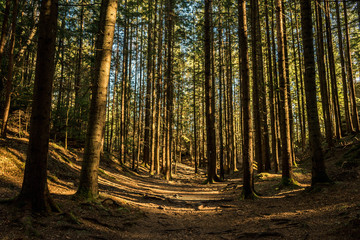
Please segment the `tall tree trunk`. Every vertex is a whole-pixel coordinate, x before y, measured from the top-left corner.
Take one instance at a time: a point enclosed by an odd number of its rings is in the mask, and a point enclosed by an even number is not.
[[[339,50],[341,66],[341,73],[343,89],[344,105],[345,112],[346,128],[348,133],[350,133],[354,132],[354,130],[350,114],[349,106],[348,93],[348,88],[346,76],[345,62],[344,55],[342,34],[342,30],[341,23],[339,5],[338,0],[335,1],[336,7],[336,15],[338,32]]]
[[[352,103],[352,115],[353,125],[355,129],[356,132],[360,132],[359,114],[358,113],[356,99],[356,92],[354,84],[354,79],[352,65],[352,61],[350,47],[350,41],[349,30],[348,21],[347,8],[346,1],[343,1],[344,9],[345,26],[346,30],[345,29],[346,37],[346,52],[348,76],[348,80],[350,87],[350,95]]]
[[[128,76],[128,72],[129,44],[129,28],[128,26],[129,20],[125,14],[124,27],[123,49],[122,74],[121,85],[121,111],[120,116],[121,114],[120,125],[120,158],[119,156],[120,163],[125,163],[125,130],[126,132],[125,125],[126,118],[127,102],[127,86]],[[127,8],[127,0],[125,0],[125,11]]]
[[[167,84],[166,93],[166,110],[167,114],[166,123],[167,130],[166,137],[166,161],[165,176],[166,180],[171,180],[171,164],[173,156],[172,149],[173,133],[173,97],[174,93],[173,84],[173,40],[174,16],[174,0],[167,0],[167,11],[166,9],[167,15],[166,20],[167,42],[167,55],[166,78]]]
[[[211,17],[212,15],[211,11],[212,7],[212,0],[205,0],[205,23],[204,27],[205,37],[204,47],[205,59],[205,89],[206,121],[207,148],[207,159],[208,163],[207,174],[208,174],[207,179],[208,183],[212,183],[217,180],[216,171],[216,147],[215,112],[215,87],[212,80],[211,75],[211,33],[212,21]]]
[[[6,134],[7,128],[8,118],[10,110],[11,99],[13,80],[14,58],[15,39],[16,35],[17,12],[17,11],[19,0],[15,0],[13,4],[12,22],[11,31],[12,32],[10,42],[9,56],[7,57],[9,58],[6,77],[6,85],[5,102],[5,106],[3,112],[3,119],[2,123],[1,136],[6,139]]]
[[[281,156],[282,160],[282,185],[288,185],[293,183],[292,168],[290,132],[289,114],[288,97],[288,93],[286,83],[286,74],[285,51],[284,40],[283,17],[282,0],[275,0],[276,8],[277,30],[278,54],[279,83],[280,97],[279,109],[280,107],[280,130],[282,146],[282,152]]]
[[[305,145],[306,137],[306,122],[305,99],[304,89],[303,76],[303,63],[302,65],[303,60],[301,54],[301,50],[300,37],[300,33],[298,19],[297,14],[295,14],[295,18],[296,30],[297,34],[296,35],[296,42],[299,50],[298,53],[299,67],[299,71],[300,91],[301,105],[302,113],[301,120],[304,130],[305,139],[303,139]],[[297,11],[297,7],[295,7],[296,13]]]
[[[32,110],[30,125],[30,136],[28,148],[23,182],[21,191],[16,201],[31,206],[32,211],[37,212],[47,212],[51,210],[55,210],[55,205],[52,200],[47,185],[47,165],[49,141],[49,132],[52,90],[55,68],[54,60],[55,54],[58,8],[58,0],[43,0],[41,4],[39,26],[39,33],[37,55],[36,69],[34,87]]]
[[[223,181],[224,179],[224,148],[223,129],[223,89],[222,91],[223,85],[223,55],[222,51],[223,45],[222,39],[223,39],[222,27],[221,25],[222,23],[220,18],[219,28],[219,32],[218,30],[219,36],[219,128],[220,154],[219,158],[220,164],[220,177]],[[219,7],[219,11],[221,12],[221,10]]]
[[[154,154],[155,168],[156,174],[159,175],[160,173],[160,126],[161,97],[162,74],[163,63],[162,65],[163,59],[163,24],[163,0],[160,2],[159,19],[158,39],[157,56],[157,62],[156,85],[156,95],[155,109],[156,107],[155,113],[156,111],[155,120],[155,143],[154,143],[156,147]]]
[[[194,52],[193,63],[193,104],[194,126],[194,160],[195,174],[199,173],[198,172],[198,160],[197,149],[198,145],[197,126],[197,118],[196,111],[197,113],[196,106],[196,79],[197,81],[196,75],[195,54]]]
[[[263,156],[261,140],[262,138],[261,126],[260,105],[260,93],[259,95],[260,76],[259,69],[263,67],[259,65],[259,60],[258,51],[260,38],[258,37],[257,24],[256,25],[257,19],[257,0],[250,0],[251,8],[251,12],[250,10],[251,20],[251,31],[252,53],[252,69],[253,83],[252,87],[253,87],[252,93],[253,99],[253,114],[254,130],[255,134],[254,139],[255,139],[254,143],[255,153],[255,161],[257,164],[257,169],[258,173],[263,172]]]
[[[92,90],[92,95],[90,107],[89,119],[86,142],[84,153],[84,157],[81,171],[79,187],[76,194],[78,198],[91,200],[98,197],[98,171],[100,159],[100,154],[102,147],[105,122],[106,103],[108,83],[109,81],[112,47],[116,20],[117,8],[118,4],[117,0],[102,0],[101,7],[98,37],[96,43],[96,50],[94,76]]]
[[[146,88],[145,107],[145,114],[144,139],[143,160],[145,164],[150,164],[151,155],[150,157],[151,149],[150,143],[151,131],[150,133],[151,127],[151,89],[153,82],[153,54],[153,14],[152,16],[153,8],[153,0],[150,0],[148,3],[149,18],[148,29],[148,38],[147,61],[147,84]]]
[[[268,66],[268,71],[269,93],[270,110],[271,132],[271,140],[272,158],[274,165],[275,171],[277,171],[277,166],[279,161],[277,135],[276,125],[275,108],[275,100],[274,91],[277,91],[274,87],[273,67],[272,58],[271,53],[272,55],[271,46],[270,32],[269,23],[269,15],[268,4],[267,0],[265,0],[265,11],[266,31],[267,49],[268,51],[267,55],[268,62],[267,60]]]
[[[73,126],[73,127],[75,131],[75,135],[80,141],[81,133],[81,128],[82,130],[81,123],[82,125],[81,116],[82,116],[81,111],[80,98],[82,67],[83,49],[83,42],[84,20],[84,5],[82,5],[80,11],[80,17],[79,22],[80,30],[79,28],[78,49],[78,58],[76,63],[75,72],[75,101],[74,110],[75,126]],[[81,4],[83,4],[83,0],[81,0]]]
[[[333,46],[333,42],[331,26],[330,11],[329,1],[328,0],[324,0],[325,8],[325,14],[326,32],[328,51],[328,56],[330,75],[331,82],[332,98],[332,102],[335,118],[335,124],[336,136],[339,140],[342,137],[341,118],[339,106],[339,101],[337,84],[336,71]]]
[[[243,198],[247,199],[251,199],[255,197],[254,188],[253,174],[252,131],[251,113],[250,102],[250,95],[249,60],[248,53],[247,32],[246,9],[246,0],[238,0],[238,14],[239,12],[238,20],[239,30],[238,28],[240,50],[239,55],[239,65],[241,65],[242,96],[243,127],[243,187],[242,194]]]
[[[227,24],[227,34],[226,32],[228,42],[227,47],[227,60],[226,58],[227,64],[227,78],[226,88],[227,92],[227,96],[228,128],[228,150],[229,168],[231,174],[237,170],[236,165],[235,132],[234,124],[233,109],[233,77],[232,64],[233,66],[232,59],[232,36],[229,22],[230,16],[230,7],[228,7],[227,10],[228,23]]]
[[[265,166],[265,171],[271,170],[270,153],[268,123],[267,110],[266,87],[267,83],[265,82],[264,75],[264,71],[262,67],[259,70],[259,79],[260,83],[259,86],[260,108],[261,129],[262,133],[261,137],[262,157],[262,161]],[[264,66],[263,55],[262,39],[260,19],[260,14],[259,3],[257,0],[256,5],[256,24],[257,34],[259,41],[259,46],[257,49],[258,53],[257,53],[259,64],[259,66]]]
[[[273,64],[274,81],[273,79],[274,87],[274,103],[275,103],[274,107],[275,127],[274,131],[276,132],[276,139],[275,139],[277,143],[278,153],[277,158],[274,159],[274,170],[276,173],[280,171],[280,167],[279,160],[280,151],[279,149],[281,146],[280,142],[279,119],[279,103],[278,78],[277,63],[276,52],[275,29],[275,16],[274,12],[275,7],[274,6],[272,7],[271,16],[272,14],[271,28],[272,36],[271,34],[272,40],[272,53],[274,65]],[[274,0],[272,0],[272,5],[275,5],[274,4]]]
[[[305,71],[304,76],[306,99],[306,103],[308,119],[309,133],[309,140],[311,152],[312,166],[312,186],[318,183],[329,182],[329,179],[326,173],[325,168],[324,158],[321,146],[321,136],[317,105],[315,70],[315,63],[313,39],[312,17],[311,0],[300,0],[301,8],[301,16],[302,34],[304,54],[304,59]]]
[[[306,137],[305,127],[302,120],[303,118],[303,114],[305,114],[302,110],[300,98],[301,93],[300,90],[299,86],[298,67],[297,60],[301,61],[302,60],[297,58],[295,42],[294,24],[292,16],[291,17],[291,25],[292,41],[292,45],[294,61],[294,62],[295,82],[296,86],[297,108],[298,106],[298,121],[300,126],[301,144],[303,151],[305,147]],[[297,50],[300,51],[300,50],[301,49]],[[301,70],[300,73],[301,75]]]
[[[317,45],[317,62],[319,74],[320,89],[322,102],[322,108],[324,121],[325,129],[326,140],[329,147],[333,147],[333,133],[331,117],[330,109],[330,105],[328,96],[329,96],[326,77],[325,58],[324,48],[323,29],[323,25],[321,13],[321,9],[320,0],[317,0],[315,4],[316,21],[317,29],[316,34],[317,32],[317,37],[316,41]]]

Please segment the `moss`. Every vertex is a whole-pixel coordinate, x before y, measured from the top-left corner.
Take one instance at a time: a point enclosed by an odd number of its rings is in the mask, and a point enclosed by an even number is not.
[[[279,185],[279,189],[280,189],[285,187],[296,188],[300,187],[299,183],[293,178],[283,177],[280,184]]]
[[[251,191],[251,193],[246,193],[246,195],[244,190],[243,190],[240,196],[240,200],[254,200],[260,198],[254,191]]]

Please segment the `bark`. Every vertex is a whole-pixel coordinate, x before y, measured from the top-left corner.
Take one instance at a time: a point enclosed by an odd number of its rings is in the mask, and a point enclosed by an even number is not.
[[[252,143],[252,124],[251,119],[250,96],[249,60],[248,53],[247,33],[246,8],[246,0],[238,0],[238,12],[239,14],[238,19],[239,31],[238,29],[240,50],[239,55],[239,63],[241,66],[242,96],[243,127],[243,187],[242,194],[243,198],[248,199],[254,198],[255,195],[254,190],[253,174]]]
[[[123,54],[122,69],[121,90],[121,111],[120,116],[121,114],[120,125],[120,158],[119,156],[120,163],[124,163],[125,161],[125,130],[126,132],[125,125],[126,118],[127,102],[126,96],[127,94],[128,70],[129,46],[129,37],[128,30],[129,32],[128,25],[129,21],[126,16],[125,20],[123,44]],[[125,11],[127,8],[127,0],[125,0]]]
[[[3,113],[3,119],[2,124],[1,135],[3,138],[7,138],[6,137],[7,126],[10,109],[12,90],[13,81],[14,59],[14,51],[15,45],[16,31],[17,15],[17,11],[19,0],[15,0],[13,4],[12,22],[11,31],[12,32],[10,42],[10,46],[8,58],[9,58],[6,77],[6,84],[5,101]]]
[[[153,82],[153,65],[152,67],[153,61],[153,22],[152,18],[153,0],[148,1],[148,6],[150,17],[149,15],[148,32],[148,38],[147,61],[147,84],[146,88],[145,107],[145,114],[144,139],[143,160],[145,164],[150,164],[150,158],[151,160],[150,152],[151,148],[150,143],[150,138],[151,134],[150,130],[151,126],[151,89]]]
[[[346,126],[347,132],[350,133],[354,132],[353,124],[352,124],[349,107],[348,87],[347,83],[346,74],[345,63],[344,54],[342,34],[342,30],[340,21],[341,21],[340,17],[339,2],[338,0],[335,1],[336,7],[336,13],[338,33],[339,49],[341,68],[341,74],[343,91],[344,101],[345,116]]]
[[[276,9],[277,29],[278,60],[279,78],[280,102],[279,101],[280,122],[280,130],[282,146],[282,152],[281,156],[282,160],[282,183],[285,185],[291,184],[293,182],[292,169],[291,148],[290,133],[289,112],[288,99],[288,93],[286,83],[286,72],[285,51],[284,40],[283,17],[282,0],[275,0]]]
[[[346,31],[345,29],[346,37],[346,52],[347,64],[348,80],[350,87],[350,95],[352,103],[352,117],[353,125],[354,127],[356,132],[360,132],[359,114],[358,113],[356,99],[356,92],[354,83],[354,79],[352,65],[352,60],[350,48],[350,43],[349,28],[348,23],[347,6],[345,1],[343,2],[344,6],[344,16]]]
[[[155,143],[156,148],[154,152],[155,170],[157,175],[161,174],[160,173],[160,121],[161,101],[160,103],[161,97],[162,74],[162,71],[163,45],[163,0],[162,0],[160,4],[159,19],[158,39],[157,56],[157,62],[156,85],[156,99],[155,106],[156,110],[155,119]]]
[[[274,87],[273,67],[272,58],[271,53],[272,55],[271,46],[270,32],[269,23],[269,16],[268,4],[267,0],[265,0],[265,9],[266,33],[267,47],[268,53],[267,51],[268,62],[267,60],[268,66],[268,71],[269,93],[270,110],[271,132],[271,142],[272,156],[272,160],[274,164],[275,171],[277,171],[277,167],[279,160],[278,152],[277,135],[276,125],[275,108],[275,102],[274,91],[277,91]]]
[[[275,127],[274,131],[277,133],[275,133],[277,148],[277,152],[278,150],[277,156],[274,160],[274,169],[276,173],[280,171],[279,157],[280,153],[279,148],[281,146],[280,142],[279,121],[279,104],[278,78],[278,74],[276,62],[277,62],[276,53],[275,29],[275,23],[274,18],[275,20],[274,8],[276,7],[272,7],[272,19],[271,23],[272,39],[272,52],[274,65],[273,67],[274,81],[273,79],[274,87],[274,103],[275,103],[274,107],[275,123]]]
[[[105,123],[106,104],[108,83],[109,81],[112,47],[116,20],[117,8],[118,5],[117,0],[102,0],[101,7],[99,29],[96,45],[96,50],[94,76],[92,87],[92,96],[91,100],[87,134],[86,143],[84,153],[84,157],[81,171],[79,187],[76,194],[79,198],[91,200],[98,197],[99,193],[98,188],[98,171],[100,159],[100,153],[102,148]]]
[[[0,61],[1,61],[3,56],[5,47],[7,40],[7,35],[8,35],[10,31],[8,31],[8,21],[10,13],[11,0],[6,0],[4,14],[2,25],[2,28],[0,38]]]
[[[223,67],[222,46],[223,48],[222,40],[223,36],[222,31],[221,21],[220,19],[219,34],[219,128],[220,154],[219,158],[220,164],[220,177],[223,181],[224,177],[224,148],[223,129],[223,85]],[[220,8],[219,11],[221,12]]]
[[[167,83],[166,94],[166,110],[167,114],[166,123],[167,128],[166,137],[166,157],[165,176],[166,180],[171,180],[171,164],[173,156],[172,149],[173,131],[173,97],[174,93],[173,84],[173,64],[172,66],[173,58],[173,39],[174,17],[174,0],[167,0],[167,11],[166,9],[167,15],[166,20],[167,42],[167,56],[166,79]]]
[[[205,113],[206,117],[206,126],[207,148],[207,159],[208,163],[207,174],[207,179],[208,183],[212,183],[217,180],[216,171],[216,141],[215,118],[215,87],[212,80],[211,75],[211,31],[212,21],[211,17],[212,15],[211,10],[212,0],[205,0],[205,23],[204,27],[205,39],[204,45],[205,61],[205,103],[206,109]]]
[[[322,107],[325,129],[325,134],[327,143],[329,147],[333,147],[333,132],[331,118],[330,109],[330,105],[328,96],[329,96],[326,77],[325,58],[324,48],[323,29],[323,25],[321,13],[321,7],[320,2],[321,1],[317,0],[315,6],[316,18],[317,32],[316,30],[317,36],[316,42],[317,44],[317,61],[319,76],[320,88],[322,103]]]
[[[303,110],[301,106],[300,96],[301,94],[299,86],[298,67],[297,60],[301,61],[301,59],[297,59],[296,49],[295,42],[294,23],[293,25],[292,15],[291,18],[291,23],[292,41],[292,45],[294,57],[294,70],[295,74],[296,94],[297,99],[298,115],[298,121],[300,124],[301,144],[303,151],[305,147],[306,137],[305,127],[302,120],[303,118],[303,114],[306,114],[301,110]],[[301,49],[297,50],[300,51],[300,50]],[[301,75],[301,70],[300,73]]]
[[[321,136],[317,105],[316,92],[315,67],[315,63],[313,39],[312,20],[311,0],[300,0],[301,8],[301,16],[302,34],[304,54],[304,63],[305,67],[304,78],[306,98],[307,115],[309,130],[309,140],[311,152],[312,166],[312,186],[318,183],[329,182],[329,179],[326,173],[323,152],[321,146]]]
[[[16,201],[19,203],[30,206],[33,212],[48,212],[56,208],[50,196],[47,184],[47,165],[49,142],[50,113],[51,109],[52,88],[54,76],[55,68],[54,60],[55,56],[56,34],[57,30],[58,0],[43,0],[41,4],[39,26],[39,33],[34,88],[32,110],[30,125],[30,136],[28,148],[23,182],[21,191]]]
[[[326,29],[326,33],[328,52],[328,56],[330,75],[331,82],[332,98],[333,113],[335,117],[335,124],[336,136],[339,140],[342,136],[341,121],[341,118],[339,106],[339,101],[337,83],[335,64],[333,45],[333,42],[330,18],[330,8],[328,0],[324,0],[325,6],[325,17]]]
[[[253,87],[252,93],[253,99],[253,120],[254,128],[255,136],[254,134],[255,161],[257,164],[257,169],[258,173],[263,172],[263,156],[261,140],[262,136],[261,128],[260,105],[260,96],[259,92],[260,78],[259,70],[262,66],[259,66],[258,53],[258,46],[259,48],[258,41],[259,41],[256,21],[257,21],[257,12],[256,10],[257,0],[250,0],[251,8],[251,31],[252,53],[252,63],[253,83],[252,87]]]

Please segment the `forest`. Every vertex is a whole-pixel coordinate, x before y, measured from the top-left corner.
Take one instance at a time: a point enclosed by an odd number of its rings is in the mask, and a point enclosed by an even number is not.
[[[0,239],[278,239],[360,239],[360,2],[356,0],[72,0],[0,0]]]

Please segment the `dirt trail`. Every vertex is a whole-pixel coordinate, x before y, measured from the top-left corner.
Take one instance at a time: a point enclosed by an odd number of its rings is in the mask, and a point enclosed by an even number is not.
[[[49,167],[49,188],[55,200],[64,212],[46,217],[36,216],[29,218],[15,208],[0,204],[0,239],[151,239],[322,239],[359,239],[360,211],[359,168],[339,172],[333,163],[329,172],[337,179],[337,183],[309,193],[304,189],[309,185],[310,176],[306,167],[295,169],[295,177],[302,183],[301,187],[290,189],[277,189],[282,175],[276,174],[261,174],[256,177],[256,190],[264,195],[259,199],[248,201],[240,200],[241,186],[240,173],[236,173],[223,182],[210,185],[201,184],[205,181],[204,171],[194,177],[194,169],[184,164],[177,164],[177,173],[170,182],[149,175],[145,168],[140,168],[140,174],[112,163],[104,162],[100,174],[99,184],[102,204],[80,203],[71,199],[76,190],[81,162],[79,157],[51,143]],[[16,196],[20,188],[22,172],[21,168],[27,141],[14,139],[9,144],[0,145],[0,154],[8,159],[0,161],[3,172],[0,176],[0,198]],[[330,154],[338,157],[336,152]],[[12,161],[14,165],[6,165]]]

